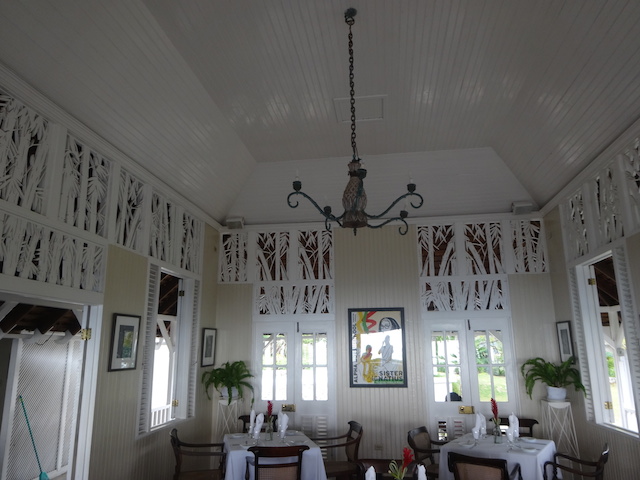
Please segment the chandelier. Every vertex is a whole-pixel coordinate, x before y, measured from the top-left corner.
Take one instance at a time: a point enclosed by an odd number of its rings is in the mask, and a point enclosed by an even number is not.
[[[409,213],[404,209],[400,210],[399,216],[386,219],[382,218],[398,203],[410,197],[416,197],[410,201],[406,200],[404,205],[408,204],[415,208],[421,207],[423,203],[423,197],[415,192],[416,186],[411,180],[407,187],[407,192],[394,200],[387,209],[377,215],[373,215],[366,212],[367,199],[363,181],[368,171],[363,168],[358,153],[356,142],[356,126],[354,76],[353,69],[353,41],[352,28],[357,10],[350,7],[345,13],[345,21],[349,28],[348,38],[349,58],[350,109],[351,113],[351,145],[353,152],[352,159],[348,165],[349,180],[343,194],[342,201],[344,211],[340,216],[333,215],[331,206],[320,207],[316,201],[301,190],[303,185],[297,177],[293,183],[293,192],[288,195],[287,202],[291,208],[296,208],[299,204],[296,198],[292,203],[292,197],[300,195],[307,199],[325,219],[325,229],[330,230],[331,222],[335,222],[342,228],[353,228],[354,236],[359,228],[365,227],[372,228],[379,228],[392,222],[398,221],[402,223],[399,228],[399,233],[404,236],[408,230],[406,219]],[[372,225],[370,221],[380,221]]]

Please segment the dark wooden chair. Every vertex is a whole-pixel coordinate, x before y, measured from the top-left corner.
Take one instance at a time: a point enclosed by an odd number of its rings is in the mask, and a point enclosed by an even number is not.
[[[348,421],[349,429],[347,433],[343,435],[332,437],[314,438],[310,439],[315,442],[328,455],[328,449],[336,449],[344,447],[344,451],[346,456],[346,460],[326,460],[324,461],[327,478],[334,477],[338,480],[349,480],[360,475],[360,466],[358,463],[358,451],[363,432],[362,425],[355,421]]]
[[[552,471],[553,475],[552,480],[558,480],[558,470],[568,472],[579,475],[583,478],[592,478],[596,480],[603,480],[604,476],[604,467],[608,460],[609,452],[609,446],[605,444],[598,460],[594,461],[589,461],[576,458],[563,453],[555,453],[553,461],[544,462],[544,479],[547,480],[548,466],[552,467]],[[571,462],[571,466],[561,464],[560,461],[564,459]]]
[[[243,433],[247,433],[248,427],[250,423],[250,415],[241,415],[237,418],[242,422],[242,431]],[[275,414],[271,416],[273,427],[274,432],[277,432],[277,420],[278,416],[279,415]],[[264,431],[265,429],[266,424],[263,424],[261,431]]]
[[[224,471],[226,455],[223,451],[224,443],[189,443],[181,441],[178,437],[177,429],[173,428],[170,433],[171,443],[174,452],[176,463],[173,480],[220,480],[224,478]],[[184,456],[201,457],[219,457],[218,468],[208,469],[193,470],[182,472]]]
[[[520,436],[533,437],[533,426],[539,423],[537,420],[528,418],[518,418],[519,428],[520,432]],[[509,424],[509,417],[500,417],[500,425],[502,426],[506,425],[507,427]]]
[[[439,468],[439,464],[436,460],[435,456],[440,452],[439,448],[434,448],[434,445],[444,445],[448,441],[433,440],[430,436],[426,426],[422,426],[409,430],[407,439],[409,446],[413,449],[415,462],[423,464],[425,466],[427,477],[431,479],[438,478]]]
[[[253,458],[249,457],[247,460],[247,474],[244,478],[249,478],[249,469],[254,469],[254,480],[300,480],[301,476],[301,472],[302,456],[304,451],[309,449],[309,445],[299,445],[295,446],[287,446],[277,447],[254,446],[247,449],[254,454]],[[260,460],[265,458],[274,459],[282,459],[277,463],[267,463]],[[295,457],[295,461],[291,459]]]
[[[506,459],[473,457],[453,452],[449,452],[448,463],[449,470],[453,472],[455,480],[522,480],[520,465],[517,463],[510,473],[508,470]]]

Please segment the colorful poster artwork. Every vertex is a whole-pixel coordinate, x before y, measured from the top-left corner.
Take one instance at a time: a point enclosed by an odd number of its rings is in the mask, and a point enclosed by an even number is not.
[[[404,346],[404,310],[401,308],[368,310],[362,309],[349,309],[350,347],[350,381],[352,387],[365,386],[388,387],[406,387],[406,364]]]

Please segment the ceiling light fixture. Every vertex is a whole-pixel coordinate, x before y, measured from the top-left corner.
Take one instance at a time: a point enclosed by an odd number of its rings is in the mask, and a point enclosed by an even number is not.
[[[339,216],[334,215],[330,206],[321,207],[308,195],[301,191],[302,185],[301,181],[296,177],[293,183],[294,192],[290,193],[287,198],[288,205],[292,208],[296,208],[300,203],[296,200],[292,203],[292,196],[300,195],[307,199],[325,219],[325,228],[330,231],[331,222],[335,222],[342,228],[353,228],[354,236],[361,227],[378,228],[395,221],[400,221],[399,233],[404,236],[409,229],[406,220],[408,213],[406,209],[401,210],[399,216],[386,219],[382,218],[399,202],[410,197],[417,197],[414,199],[406,202],[416,209],[421,207],[423,203],[423,197],[415,192],[416,186],[411,179],[407,187],[407,193],[396,198],[387,209],[377,215],[368,214],[365,210],[367,202],[363,181],[367,172],[362,166],[358,153],[356,143],[356,127],[354,77],[353,68],[353,42],[352,27],[357,10],[350,8],[345,13],[345,21],[349,28],[348,38],[349,44],[349,73],[351,120],[351,145],[353,152],[352,160],[348,165],[349,180],[342,197],[344,212]],[[369,220],[381,220],[379,224],[371,225]]]

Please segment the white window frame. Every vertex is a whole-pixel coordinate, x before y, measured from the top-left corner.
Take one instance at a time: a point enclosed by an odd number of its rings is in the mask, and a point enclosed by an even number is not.
[[[145,340],[143,344],[143,375],[141,385],[137,436],[142,436],[156,429],[164,427],[178,420],[193,417],[195,413],[195,401],[197,365],[199,313],[199,281],[176,273],[161,269],[158,265],[150,264],[148,279],[148,295],[145,322]],[[152,426],[151,398],[153,375],[153,357],[155,346],[155,338],[159,291],[159,284],[162,271],[181,278],[184,294],[179,305],[178,319],[177,323],[178,331],[177,335],[173,389],[174,393],[173,406],[169,420]]]
[[[594,422],[604,427],[639,438],[639,433],[608,423],[609,414],[605,408],[605,402],[610,400],[610,389],[605,385],[608,380],[608,372],[605,366],[605,349],[600,320],[600,313],[597,300],[589,291],[589,266],[611,255],[614,263],[623,327],[625,334],[630,367],[631,389],[636,410],[636,416],[640,427],[640,371],[632,369],[640,358],[639,330],[636,319],[637,311],[632,293],[633,289],[628,270],[628,260],[623,242],[617,242],[617,246],[606,252],[592,256],[588,260],[582,259],[579,264],[570,269],[570,280],[574,294],[574,323],[577,336],[577,346],[582,382],[587,390],[585,402],[587,420]]]

